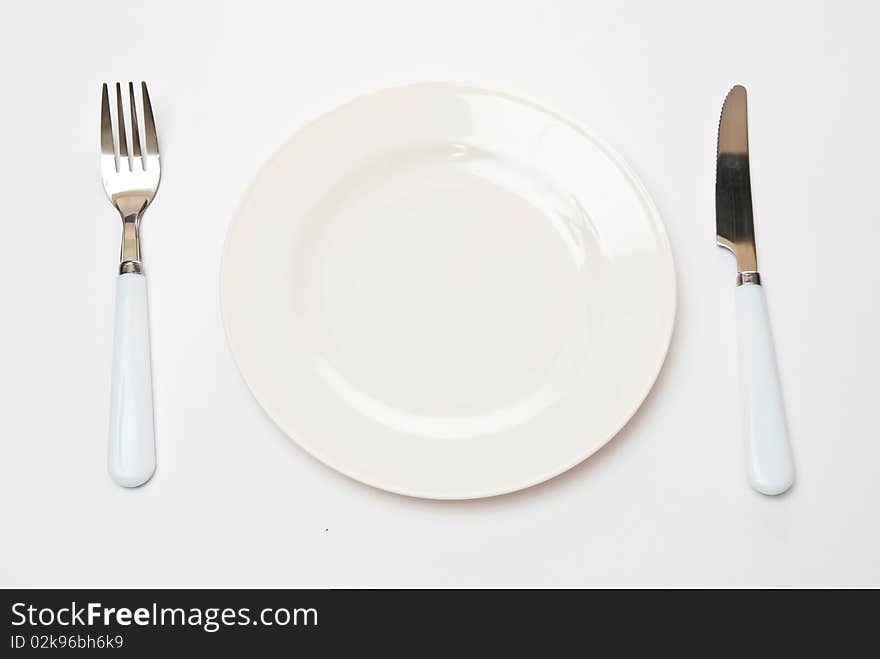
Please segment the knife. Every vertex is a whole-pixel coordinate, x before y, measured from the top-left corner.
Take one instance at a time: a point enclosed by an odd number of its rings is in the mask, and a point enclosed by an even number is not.
[[[757,264],[750,183],[747,106],[747,91],[742,85],[736,85],[730,90],[723,104],[718,133],[716,176],[716,238],[718,245],[731,251],[736,257],[738,272],[735,293],[739,371],[748,476],[753,488],[764,495],[778,495],[789,489],[794,479],[794,467],[789,443],[773,344],[763,287]]]

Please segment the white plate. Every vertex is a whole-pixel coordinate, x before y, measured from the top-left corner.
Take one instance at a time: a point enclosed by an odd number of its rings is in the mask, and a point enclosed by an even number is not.
[[[619,156],[587,129],[533,103],[496,92],[443,84],[422,84],[379,92],[356,100],[320,118],[296,134],[261,171],[243,201],[227,238],[222,269],[222,306],[229,343],[243,377],[261,405],[282,430],[318,459],[352,478],[396,493],[429,498],[475,498],[505,493],[544,481],[574,466],[606,443],[637,410],[656,378],[669,345],[675,312],[674,265],[662,222],[648,194]]]

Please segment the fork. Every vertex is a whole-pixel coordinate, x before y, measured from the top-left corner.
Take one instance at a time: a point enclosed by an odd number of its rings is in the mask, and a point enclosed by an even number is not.
[[[129,152],[122,89],[117,81],[115,88],[117,122],[115,143],[107,83],[102,84],[100,141],[101,145],[100,165],[104,188],[109,199],[120,215],[123,227],[119,271],[117,280],[108,459],[108,469],[113,481],[124,487],[137,487],[150,479],[156,466],[148,310],[146,281],[141,264],[139,229],[141,218],[154,197],[160,182],[160,159],[154,118],[146,83],[141,82],[144,147],[142,152],[137,110],[133,83],[128,83],[129,116],[128,121],[131,138],[131,155]]]

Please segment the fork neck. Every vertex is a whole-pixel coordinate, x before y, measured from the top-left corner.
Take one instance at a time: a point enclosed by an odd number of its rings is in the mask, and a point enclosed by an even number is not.
[[[122,215],[123,224],[123,228],[120,258],[119,274],[125,274],[129,273],[142,274],[142,268],[140,254],[139,228],[140,216],[140,212]]]

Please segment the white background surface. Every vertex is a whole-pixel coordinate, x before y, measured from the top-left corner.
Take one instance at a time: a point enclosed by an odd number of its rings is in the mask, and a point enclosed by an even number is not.
[[[0,436],[0,585],[167,586],[538,585],[880,585],[880,438],[876,426],[880,272],[874,256],[880,232],[877,199],[878,9],[869,3],[499,2],[5,2],[0,9],[0,200]],[[421,80],[453,80],[525,94],[588,124],[624,155],[652,193],[664,217],[677,261],[679,307],[672,347],[654,392],[624,431],[594,458],[549,483],[512,495],[475,502],[441,503],[402,498],[352,482],[309,457],[275,428],[245,389],[226,347],[218,302],[219,255],[228,224],[243,190],[267,157],[300,125],[353,97],[382,87]],[[120,226],[100,187],[97,155],[100,81],[148,79],[163,147],[163,182],[142,231],[150,294],[159,471],[146,487],[131,492],[114,486],[105,472],[114,281]],[[723,96],[734,81],[749,86],[753,189],[760,257],[772,319],[798,474],[794,490],[777,500],[757,495],[745,483],[737,406],[732,256],[714,246],[714,159],[716,126]]]

